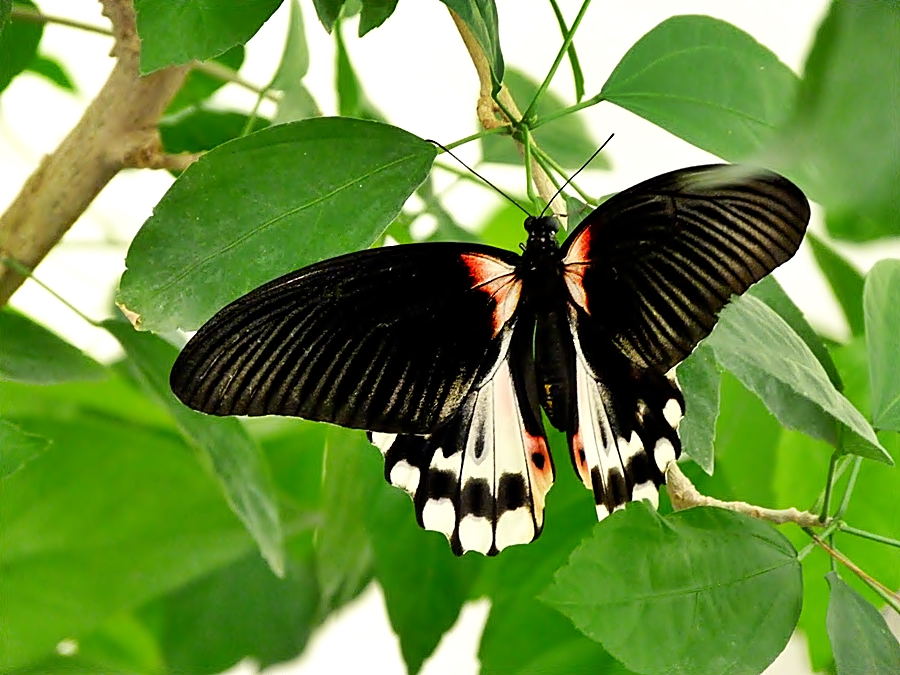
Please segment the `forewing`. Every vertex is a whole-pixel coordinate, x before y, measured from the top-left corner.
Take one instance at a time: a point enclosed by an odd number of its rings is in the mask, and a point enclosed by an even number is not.
[[[385,247],[337,257],[288,274],[251,292],[221,310],[194,335],[176,360],[170,379],[173,391],[187,406],[215,415],[280,415],[295,416],[378,432],[428,433],[451,417],[499,355],[502,331],[516,312],[521,285],[514,273],[518,255],[488,246],[442,243]]]
[[[776,173],[736,166],[714,165],[677,170],[643,182],[610,198],[581,223],[564,245],[565,280],[573,303],[583,311],[579,319],[600,324],[602,335],[637,365],[665,372],[685,358],[713,328],[719,312],[733,294],[740,294],[794,254],[803,238],[810,214],[808,202],[798,187]]]
[[[456,555],[472,550],[492,556],[507,546],[531,542],[541,533],[546,495],[553,483],[554,471],[537,401],[532,352],[533,320],[524,316],[504,338],[500,356],[488,378],[470,394],[453,418],[427,436],[371,433],[370,438],[385,454],[385,477],[390,483],[407,491],[413,498],[418,522],[425,529],[441,532],[447,536]]]

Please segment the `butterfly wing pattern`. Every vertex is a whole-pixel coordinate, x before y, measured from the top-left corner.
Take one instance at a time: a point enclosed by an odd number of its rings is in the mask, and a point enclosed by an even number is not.
[[[553,217],[527,218],[528,241],[521,255],[488,246],[447,243],[402,245],[353,253],[312,265],[265,284],[222,309],[193,336],[172,367],[171,389],[188,406],[213,415],[289,415],[363,429],[385,457],[385,479],[411,494],[420,526],[446,534],[456,554],[472,550],[492,556],[507,546],[534,541],[543,529],[545,497],[554,480],[554,468],[543,426],[541,407],[553,426],[566,432],[575,472],[593,493],[599,519],[636,498],[656,503],[668,464],[681,454],[677,426],[684,412],[684,399],[670,372],[711,331],[724,304],[794,255],[810,218],[807,200],[796,186],[774,173],[715,164],[667,173],[625,190],[601,205],[558,247]]]

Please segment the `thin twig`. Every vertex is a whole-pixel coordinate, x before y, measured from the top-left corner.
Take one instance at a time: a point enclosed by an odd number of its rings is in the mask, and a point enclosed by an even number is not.
[[[230,68],[224,65],[214,61],[202,61],[193,63],[193,69],[207,74],[216,79],[236,84],[269,100],[277,103],[281,101],[281,96],[279,92],[267,88],[263,86],[257,85],[239,76],[237,72]]]
[[[11,18],[35,23],[49,23],[73,28],[106,36],[113,37],[113,32],[108,28],[92,25],[68,18],[44,14],[32,8],[17,6],[13,6],[11,13]]]
[[[666,474],[666,487],[674,509],[679,510],[697,506],[712,506],[738,512],[751,517],[772,522],[776,524],[794,523],[802,527],[823,527],[818,515],[807,511],[801,511],[795,508],[783,509],[771,509],[737,501],[724,501],[701,494],[687,477],[681,472],[680,468],[676,462],[670,462]]]

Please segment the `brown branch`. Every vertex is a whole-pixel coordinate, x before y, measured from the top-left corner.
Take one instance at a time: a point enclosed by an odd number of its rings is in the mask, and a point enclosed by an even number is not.
[[[817,515],[807,511],[801,511],[795,508],[783,509],[771,509],[737,501],[723,501],[701,494],[692,483],[681,471],[677,463],[673,461],[669,463],[666,473],[666,488],[674,509],[679,510],[697,506],[712,506],[738,512],[751,517],[779,524],[794,523],[802,527],[822,527],[830,522],[821,523]]]
[[[824,540],[814,533],[810,533],[810,535],[817,545],[827,552],[831,556],[845,566],[870,585],[880,590],[885,599],[892,601],[892,605],[900,602],[900,595],[894,592],[877,580],[872,577],[844,555],[829,545]]]
[[[463,20],[454,12],[448,9],[469,54],[478,75],[480,86],[479,97],[476,109],[479,121],[484,129],[492,129],[502,126],[511,126],[512,120],[508,120],[492,96],[492,82],[490,66],[482,48]],[[552,200],[555,205],[550,210],[554,213],[566,213],[565,205],[556,194],[557,190],[543,168],[536,160],[532,159],[532,175],[534,184],[542,198],[549,204]],[[501,85],[498,97],[505,108],[513,115],[520,119],[521,113],[505,85]],[[520,152],[524,155],[524,147],[517,141]]]
[[[86,110],[81,119],[53,153],[44,158],[0,220],[0,254],[13,258],[32,270],[59,241],[108,182],[123,168],[170,166],[172,160],[162,152],[157,127],[158,122],[169,102],[180,87],[189,68],[185,66],[166,68],[143,77],[139,76],[139,46],[132,0],[101,0],[104,15],[110,19],[115,42],[112,52],[117,61],[105,84]],[[4,305],[24,280],[23,276],[7,266],[0,264],[0,306]]]

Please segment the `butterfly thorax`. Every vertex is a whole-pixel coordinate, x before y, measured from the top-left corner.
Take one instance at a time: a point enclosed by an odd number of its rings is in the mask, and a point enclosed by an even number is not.
[[[561,277],[561,252],[556,236],[560,226],[554,216],[528,217],[524,224],[529,236],[523,250],[522,259],[517,270],[532,301],[542,305],[541,298],[555,291],[553,280]]]

